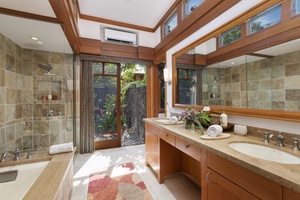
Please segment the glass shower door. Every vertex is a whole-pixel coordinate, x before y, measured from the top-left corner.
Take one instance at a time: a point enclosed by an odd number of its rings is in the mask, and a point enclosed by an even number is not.
[[[93,68],[94,76],[93,74],[94,92],[94,107],[95,129],[95,149],[101,149],[108,148],[117,147],[121,146],[121,135],[120,98],[120,65],[115,63],[111,63],[93,62]]]

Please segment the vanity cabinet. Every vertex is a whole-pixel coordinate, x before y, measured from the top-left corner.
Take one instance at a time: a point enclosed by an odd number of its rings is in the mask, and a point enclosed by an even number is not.
[[[150,165],[153,170],[157,173],[158,173],[159,167],[158,161],[159,157],[159,141],[158,136],[159,132],[159,128],[156,127],[148,123],[145,123],[145,149],[146,165]]]
[[[294,200],[298,199],[296,200],[300,199],[300,193],[298,193],[288,188],[284,187],[283,188],[283,200]]]
[[[224,198],[227,199],[263,199],[282,200],[282,185],[274,182],[273,181],[255,173],[241,166],[214,154],[210,152],[207,152],[207,172],[206,176],[207,188],[207,195],[208,199],[223,199],[218,197],[219,195],[223,195],[223,192],[228,195],[236,195],[237,198]]]
[[[220,154],[220,150],[215,150],[215,146],[211,147],[203,143],[198,142],[188,137],[185,139],[179,128],[177,133],[173,126],[169,132],[168,127],[162,127],[146,122],[145,123],[146,132],[145,130],[146,139],[145,143],[146,157],[146,163],[150,165],[157,174],[158,183],[163,183],[165,176],[176,173],[184,173],[191,180],[201,188],[201,199],[206,200],[246,200],[264,199],[277,200],[289,200],[300,199],[300,193],[294,191],[264,176],[257,173],[255,169],[260,170],[254,165],[250,165],[251,169],[243,166],[243,162],[239,163],[239,160],[229,160],[234,158],[229,155],[224,157],[224,154]]]
[[[246,200],[244,199],[251,200],[256,200],[260,199],[237,185],[211,169],[209,169],[208,168],[206,177],[207,183],[207,199],[210,200]]]

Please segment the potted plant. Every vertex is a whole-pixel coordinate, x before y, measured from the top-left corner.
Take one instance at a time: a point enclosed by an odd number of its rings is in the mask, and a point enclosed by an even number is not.
[[[203,112],[199,112],[194,109],[189,107],[190,108],[188,108],[180,114],[179,119],[179,121],[185,121],[185,125],[186,129],[193,129],[194,124],[197,124],[202,134],[204,133],[204,126],[207,127],[208,127],[211,121],[211,119],[209,115],[207,113]]]

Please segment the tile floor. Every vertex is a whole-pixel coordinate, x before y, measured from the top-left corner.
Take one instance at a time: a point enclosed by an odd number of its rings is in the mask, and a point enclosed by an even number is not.
[[[90,173],[106,169],[110,166],[123,163],[130,162],[134,163],[139,174],[145,183],[154,200],[193,200],[195,199],[200,200],[200,188],[198,187],[192,182],[182,174],[175,174],[167,177],[164,184],[159,184],[153,172],[149,168],[145,166],[145,145],[137,145],[135,146],[130,146],[110,149],[100,150],[90,154],[76,154],[74,161],[74,168],[73,191],[72,195],[71,200],[83,200],[87,199],[87,194],[89,175]]]

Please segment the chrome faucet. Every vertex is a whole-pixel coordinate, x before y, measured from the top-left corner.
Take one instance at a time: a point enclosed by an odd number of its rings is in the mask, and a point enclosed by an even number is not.
[[[272,134],[271,134],[267,132],[265,132],[258,130],[258,133],[263,133],[264,135],[264,137],[263,142],[266,143],[270,143],[269,138],[271,138]]]
[[[279,132],[278,135],[271,134],[269,137],[269,138],[276,137],[277,138],[277,142],[276,145],[281,147],[285,146],[283,143],[283,142],[286,138],[282,135],[282,132]]]
[[[300,139],[298,138],[294,138],[293,136],[292,140],[293,138],[293,145],[292,149],[298,151],[300,150],[299,145],[299,143]]]
[[[9,152],[10,151],[6,151],[3,153],[1,153],[1,158],[0,162],[5,162],[6,161],[6,157]]]
[[[13,160],[15,161],[20,160],[20,156],[21,150],[17,147],[16,146],[15,151],[6,151],[3,153],[1,153],[1,158],[0,162],[4,162],[6,161],[6,157],[8,153],[12,154],[14,155],[14,159]]]

